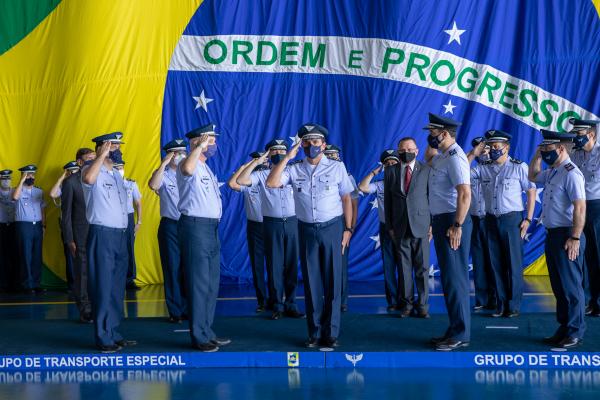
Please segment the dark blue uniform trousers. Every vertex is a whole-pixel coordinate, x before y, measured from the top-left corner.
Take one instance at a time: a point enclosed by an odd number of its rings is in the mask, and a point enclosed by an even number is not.
[[[136,277],[136,272],[135,249],[134,245],[135,243],[135,226],[134,213],[129,213],[128,216],[127,239],[128,262],[127,273],[127,284],[133,284]]]
[[[486,306],[486,305],[496,305],[496,294],[494,276],[491,265],[490,256],[488,245],[487,232],[485,225],[485,218],[471,215],[473,228],[471,238],[471,255],[473,266],[473,271],[476,305]]]
[[[13,290],[17,289],[19,282],[19,269],[16,264],[15,249],[15,223],[0,223],[0,290]]]
[[[488,239],[488,244],[492,269],[494,273],[494,278],[498,300],[498,309],[502,311],[519,311],[521,304],[523,292],[523,240],[520,236],[520,230],[519,226],[522,220],[522,212],[511,212],[497,216],[486,214],[486,224]]]
[[[123,340],[122,336],[117,330],[121,320],[124,316],[124,303],[127,266],[127,229],[117,229],[92,224],[89,228],[86,248],[88,260],[88,292],[90,296],[92,305],[92,313],[94,321],[96,345],[101,346],[114,345],[115,341]]]
[[[278,218],[264,217],[263,221],[265,250],[267,263],[267,269],[270,275],[269,280],[270,293],[275,311],[297,311],[296,296],[296,291],[298,280],[298,258],[299,254],[298,231],[298,221],[296,216],[284,218]]]
[[[187,307],[185,295],[185,290],[180,253],[178,234],[178,221],[166,217],[162,217],[158,229],[158,236],[159,250],[164,281],[164,286],[166,305],[170,317],[179,318],[186,314]]]
[[[267,289],[265,281],[265,247],[263,223],[249,220],[247,220],[247,224],[246,231],[248,250],[252,271],[253,283],[255,290],[258,305],[264,305],[268,295],[269,297],[269,305],[272,305],[273,301],[272,299],[273,295],[271,292],[267,293]],[[268,279],[270,279],[270,271],[268,271]]]
[[[317,339],[337,338],[340,331],[341,308],[342,262],[341,245],[343,234],[343,222],[340,216],[323,223],[305,223],[299,220],[300,257],[305,290],[305,297],[308,331],[309,337]]]
[[[470,306],[470,285],[468,271],[468,260],[472,227],[470,216],[466,216],[462,229],[461,244],[457,250],[453,250],[446,235],[448,229],[453,225],[455,218],[455,212],[436,215],[432,217],[432,230],[437,258],[440,270],[445,302],[449,318],[449,326],[444,336],[448,338],[463,341],[470,342],[470,327],[471,323]]]
[[[586,202],[586,221],[584,229],[584,233],[586,237],[585,260],[589,285],[589,290],[590,298],[589,305],[593,308],[595,312],[600,312],[600,200],[591,200]]]
[[[380,222],[379,229],[380,247],[382,259],[386,298],[388,306],[394,306],[398,305],[398,287],[402,272],[396,263],[395,254],[395,245],[384,224]]]
[[[193,345],[207,343],[217,337],[212,329],[218,293],[220,277],[220,243],[218,235],[218,219],[200,218],[181,215],[178,225],[178,230],[181,255],[181,261],[183,266],[187,300],[191,339]]]
[[[584,251],[586,246],[586,238],[584,233],[580,238],[580,250],[579,255],[574,261],[570,261],[564,247],[567,240],[571,235],[571,227],[547,229],[545,245],[546,259],[551,286],[556,299],[556,314],[559,325],[556,335],[563,337],[583,338],[585,330],[585,302],[582,284]]]
[[[348,263],[350,247],[350,242],[347,248],[346,247],[342,256],[342,278],[341,301],[341,306],[347,306],[349,292],[348,281]]]
[[[29,222],[15,222],[15,228],[17,248],[17,252],[20,268],[20,277],[22,289],[31,289],[40,287],[42,266],[42,253],[43,229],[41,221],[35,223]]]

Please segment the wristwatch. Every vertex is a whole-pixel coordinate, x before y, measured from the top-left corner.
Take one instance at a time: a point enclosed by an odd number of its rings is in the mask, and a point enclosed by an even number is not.
[[[347,232],[354,233],[354,229],[350,227],[345,227],[344,232],[349,231]]]
[[[455,221],[453,225],[453,227],[457,228],[461,228],[462,226],[463,225]]]

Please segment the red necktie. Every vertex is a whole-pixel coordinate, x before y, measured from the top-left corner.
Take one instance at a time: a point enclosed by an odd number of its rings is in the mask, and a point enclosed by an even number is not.
[[[404,189],[404,192],[407,194],[409,190],[411,179],[412,177],[412,173],[410,165],[407,165],[405,169]]]

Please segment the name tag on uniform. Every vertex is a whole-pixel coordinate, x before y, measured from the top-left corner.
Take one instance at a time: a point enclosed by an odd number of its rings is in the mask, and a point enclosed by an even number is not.
[[[210,178],[208,177],[201,177],[201,183],[205,184],[206,186],[210,182]]]

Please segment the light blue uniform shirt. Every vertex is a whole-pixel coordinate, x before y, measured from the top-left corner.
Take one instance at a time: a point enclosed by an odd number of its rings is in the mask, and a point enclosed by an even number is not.
[[[10,223],[14,222],[15,218],[15,203],[12,199],[12,194],[14,191],[14,189],[8,189],[5,191],[0,189],[0,223]]]
[[[196,168],[193,174],[189,176],[185,176],[181,171],[181,162],[177,170],[177,184],[179,191],[179,201],[178,208],[181,214],[188,216],[205,218],[220,219],[222,215],[222,208],[221,195],[218,184],[218,180],[206,163],[198,161]]]
[[[354,200],[359,198],[360,194],[355,178],[350,174],[348,174],[353,190],[351,193],[351,198]]]
[[[535,189],[535,184],[529,181],[528,176],[528,166],[524,163],[510,158],[502,165],[492,162],[488,162],[478,165],[471,170],[471,179],[480,179],[485,199],[486,213],[498,216],[511,212],[522,212],[524,208],[522,196],[522,192],[531,189]]]
[[[43,192],[40,188],[36,187],[27,188],[23,185],[20,198],[15,203],[15,221],[24,222],[42,222],[42,209],[46,207],[46,204],[43,197]]]
[[[470,185],[470,170],[467,158],[461,147],[457,143],[453,143],[444,153],[434,156],[431,163],[431,171],[429,179],[429,198],[431,214],[436,215],[446,213],[455,212],[457,205],[457,195],[456,186],[463,184]]]
[[[380,180],[375,182],[371,182],[369,185],[369,194],[376,193],[377,205],[378,211],[378,215],[380,223],[385,223],[385,219],[384,196],[384,180]]]
[[[323,155],[316,167],[312,167],[306,159],[290,165],[282,172],[281,183],[284,187],[290,182],[294,190],[294,196],[296,208],[296,214],[299,220],[306,223],[322,223],[343,215],[343,210],[341,196],[351,193],[354,189],[348,176],[347,170],[342,162],[330,160]]]
[[[258,186],[252,186],[250,187],[241,185],[240,190],[244,197],[244,206],[247,219],[251,221],[258,222],[263,222],[263,217],[261,209],[261,195],[260,190]]]
[[[252,183],[250,187],[259,189],[261,197],[261,213],[263,217],[278,218],[288,218],[296,215],[294,199],[294,190],[290,184],[284,186],[280,188],[270,188],[266,187],[266,181],[270,172],[269,168],[264,170],[252,171],[251,178]]]
[[[483,193],[483,189],[481,184],[481,180],[478,176],[474,174],[473,168],[471,168],[471,201],[469,213],[471,216],[484,217],[486,213],[485,204],[485,199]]]
[[[573,202],[576,200],[586,200],[584,176],[577,166],[568,158],[556,168],[549,168],[539,173],[536,179],[536,182],[544,185],[541,221],[546,228],[569,227],[573,226]]]
[[[134,213],[134,200],[139,201],[142,197],[137,184],[135,181],[127,179],[124,180],[127,191],[127,210],[128,214]]]
[[[85,184],[82,180],[82,186],[86,208],[86,217],[89,224],[99,225],[111,228],[124,229],[128,227],[127,199],[127,190],[123,179],[116,169],[109,171],[103,164],[94,185]]]
[[[162,181],[158,193],[160,201],[160,216],[175,220],[179,220],[180,214],[178,209],[179,197],[176,174],[176,170],[167,166],[164,172]]]
[[[587,200],[596,200],[600,199],[600,142],[597,141],[590,152],[587,152],[583,150],[575,150],[571,156],[573,163],[576,164],[583,174],[585,179],[586,195]]]

